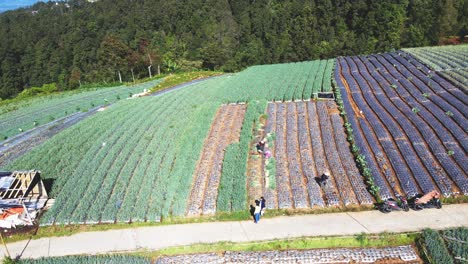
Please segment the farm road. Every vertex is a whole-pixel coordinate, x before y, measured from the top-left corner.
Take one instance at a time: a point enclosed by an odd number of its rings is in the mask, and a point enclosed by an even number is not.
[[[12,257],[19,256],[23,258],[36,258],[50,256],[60,256],[82,254],[99,254],[115,252],[145,250],[155,250],[175,246],[188,245],[196,243],[213,243],[222,241],[245,242],[278,239],[288,239],[298,237],[317,236],[352,235],[363,233],[400,232],[418,231],[426,228],[441,229],[462,226],[468,226],[468,204],[459,204],[455,205],[446,205],[441,209],[427,209],[422,211],[396,212],[385,214],[375,211],[336,213],[312,215],[285,216],[259,220],[259,225],[249,221],[201,223],[147,227],[97,232],[91,232],[81,233],[66,237],[56,237],[25,241],[7,244]]]

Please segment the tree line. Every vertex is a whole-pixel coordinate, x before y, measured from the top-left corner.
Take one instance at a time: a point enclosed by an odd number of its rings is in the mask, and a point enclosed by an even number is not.
[[[291,62],[331,58],[340,56],[375,53],[406,47],[436,45],[446,36],[466,36],[467,32],[468,1],[460,0],[128,0],[100,0],[93,3],[83,0],[71,0],[64,2],[37,3],[31,7],[0,13],[0,98],[9,98],[29,87],[36,87],[49,83],[56,83],[60,90],[78,88],[82,83],[130,81],[159,73],[205,69],[213,69],[227,71],[237,71],[250,65]]]

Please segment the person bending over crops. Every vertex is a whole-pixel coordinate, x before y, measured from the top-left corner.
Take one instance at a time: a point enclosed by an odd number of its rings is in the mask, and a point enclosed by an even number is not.
[[[261,140],[261,141],[256,144],[256,148],[258,153],[263,153],[265,148],[265,145],[266,143],[264,139]]]

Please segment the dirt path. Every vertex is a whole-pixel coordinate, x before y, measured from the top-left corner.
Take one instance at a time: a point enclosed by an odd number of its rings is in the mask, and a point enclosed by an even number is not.
[[[276,175],[270,175],[270,172],[266,173],[266,166],[268,166],[267,161],[263,160],[263,167],[262,169],[264,173],[264,178],[263,195],[267,201],[266,205],[267,209],[278,208],[278,204],[276,188]],[[268,109],[267,113],[268,117],[266,121],[265,131],[265,135],[270,134],[270,136],[274,135],[276,130],[276,104],[272,103],[268,103]],[[275,147],[274,140],[270,141],[272,142],[268,142],[269,146],[269,150],[274,158],[275,153]],[[272,161],[268,161],[269,164]]]
[[[422,211],[394,212],[387,214],[383,214],[377,211],[370,211],[311,215],[285,216],[268,219],[261,219],[258,225],[251,221],[219,222],[155,226],[97,232],[87,232],[64,237],[56,237],[12,243],[7,245],[9,251],[13,257],[20,256],[24,258],[37,258],[51,256],[60,256],[82,254],[100,254],[116,252],[151,250],[156,250],[176,246],[188,245],[196,243],[214,243],[224,241],[241,242],[260,241],[276,239],[287,239],[312,236],[350,236],[364,233],[373,234],[384,232],[408,232],[419,231],[425,228],[442,229],[464,226],[468,226],[468,204],[459,204],[457,205],[444,205],[442,209],[426,209]]]
[[[0,145],[0,168],[8,165],[9,163],[22,156],[31,150],[65,129],[75,124],[96,113],[99,107],[97,107],[86,112],[79,112],[53,121],[14,137],[8,140],[3,141]]]
[[[263,118],[260,123],[262,128],[257,129],[256,127],[253,132],[254,136],[249,146],[249,155],[247,165],[247,180],[246,178],[247,188],[248,202],[251,206],[255,204],[255,200],[260,198],[263,195],[272,203],[271,197],[269,197],[263,193],[265,183],[264,178],[265,180],[264,164],[265,160],[263,154],[256,152],[256,143],[262,140],[265,136],[264,123],[266,122]],[[255,125],[256,126],[260,125],[257,122]]]

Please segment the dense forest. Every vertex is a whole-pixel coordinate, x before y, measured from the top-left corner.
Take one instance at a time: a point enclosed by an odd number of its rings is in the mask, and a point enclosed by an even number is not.
[[[0,98],[12,97],[28,87],[36,87],[49,83],[56,83],[59,89],[73,89],[84,83],[101,82],[131,81],[135,78],[148,77],[150,73],[203,69],[235,71],[250,65],[301,61],[336,57],[342,55],[373,53],[408,47],[436,45],[446,36],[463,36],[467,35],[468,1],[462,0],[131,0],[99,0],[95,2],[83,0],[71,0],[64,2],[37,3],[33,6],[0,14]]]

